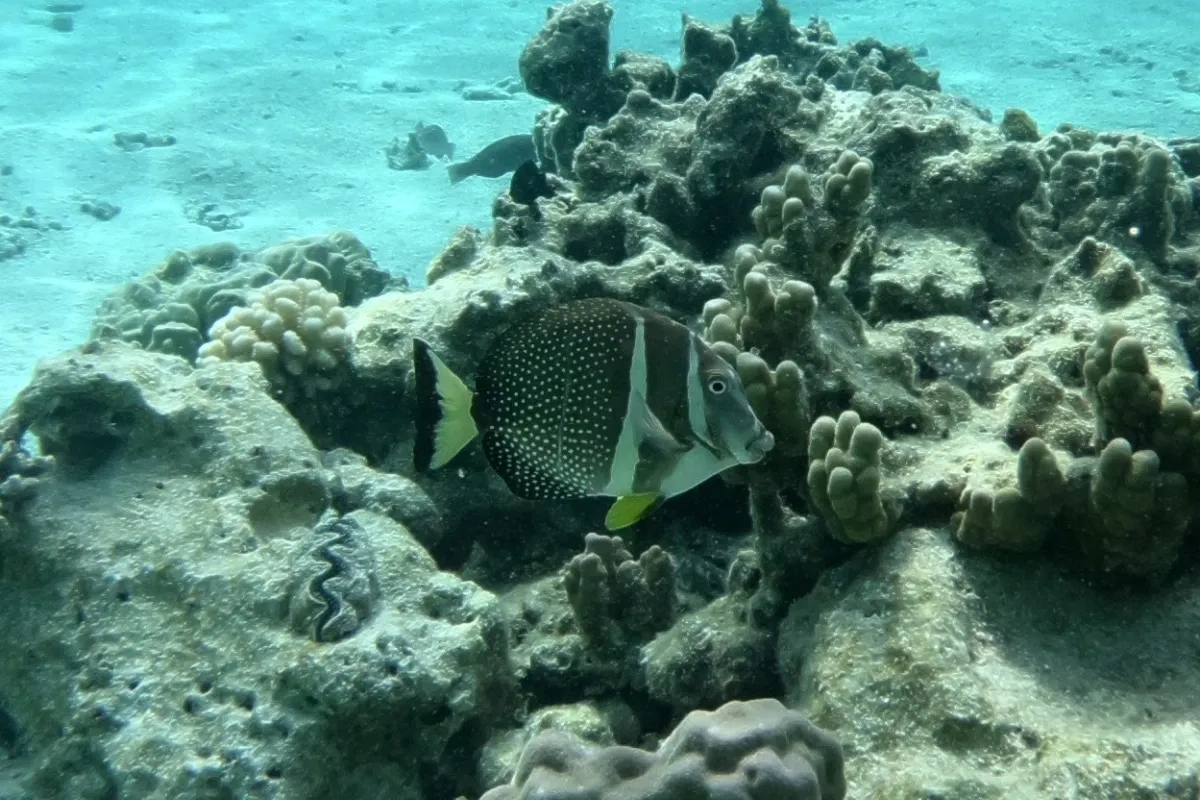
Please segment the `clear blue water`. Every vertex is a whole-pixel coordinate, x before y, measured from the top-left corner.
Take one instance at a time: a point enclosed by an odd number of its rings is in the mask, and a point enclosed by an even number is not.
[[[86,337],[93,307],[116,283],[151,269],[168,251],[226,238],[253,249],[289,237],[343,227],[355,231],[389,270],[419,282],[429,259],[459,224],[487,225],[491,198],[504,180],[476,180],[452,188],[434,171],[402,174],[386,169],[381,149],[419,121],[443,123],[464,153],[527,126],[542,103],[520,94],[507,101],[465,103],[455,91],[461,84],[486,85],[516,77],[515,56],[543,18],[542,4],[523,2],[275,2],[87,3],[71,14],[72,30],[55,30],[54,15],[38,4],[12,1],[0,8],[0,159],[12,172],[0,177],[0,213],[17,216],[31,206],[40,230],[16,231],[25,251],[0,261],[5,317],[11,321],[0,333],[0,398],[11,398],[37,357],[69,347]],[[1065,121],[1104,130],[1142,130],[1162,137],[1195,134],[1200,120],[1200,4],[1155,4],[995,2],[984,5],[927,0],[823,2],[792,9],[796,23],[821,14],[843,41],[866,36],[923,49],[922,63],[941,69],[943,87],[997,113],[1010,106],[1026,108],[1045,130]],[[613,30],[614,49],[629,48],[677,60],[680,11],[717,23],[755,5],[705,0],[681,6],[617,1]],[[174,135],[175,147],[130,154],[112,146],[117,130]],[[189,210],[210,202],[244,225],[231,233],[216,233],[188,219]],[[120,205],[121,214],[103,223],[79,212],[80,198]]]

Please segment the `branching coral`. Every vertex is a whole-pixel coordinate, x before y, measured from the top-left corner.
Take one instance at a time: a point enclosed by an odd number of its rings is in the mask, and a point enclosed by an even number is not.
[[[1098,457],[1081,457],[1062,470],[1055,455],[1040,438],[1029,438],[1017,457],[1017,487],[971,487],[963,492],[955,519],[957,539],[967,545],[1027,552],[1037,551],[1058,527],[1067,532],[1067,543],[1092,573],[1111,578],[1157,583],[1167,576],[1180,553],[1192,515],[1191,491],[1200,484],[1200,414],[1183,398],[1163,403],[1163,383],[1151,372],[1146,348],[1121,321],[1106,320],[1083,356],[1082,372],[1095,418],[1094,446],[1101,451]]]
[[[53,458],[44,456],[35,456],[26,451],[17,440],[0,440],[0,516],[11,520],[18,516],[26,505],[33,500],[36,495],[40,476],[53,466]]]
[[[1127,440],[1118,438],[1108,442],[1094,467],[1088,495],[1090,506],[1087,529],[1078,531],[1076,539],[1091,568],[1101,573],[1118,572],[1138,577],[1157,579],[1163,578],[1173,563],[1183,539],[1191,513],[1187,482],[1181,474],[1161,470],[1159,456],[1152,450],[1133,451]]]
[[[1138,242],[1150,260],[1163,264],[1169,255],[1169,247],[1181,221],[1195,215],[1194,202],[1181,172],[1166,149],[1136,137],[1099,136],[1081,129],[1070,129],[1048,137],[1041,146],[1041,159],[1048,169],[1048,200],[1058,220],[1056,230],[1069,242],[1076,242],[1087,236],[1095,236],[1117,243],[1132,240]]]
[[[1031,437],[1022,445],[1017,462],[1017,486],[993,490],[981,487],[965,489],[959,504],[965,509],[957,515],[955,536],[960,542],[972,547],[992,547],[1019,552],[1033,552],[1041,547],[1066,498],[1066,479],[1053,453],[1041,439]]]
[[[675,569],[669,555],[657,546],[650,547],[635,560],[625,548],[621,538],[589,533],[585,538],[585,552],[571,559],[564,571],[563,581],[576,622],[583,637],[591,644],[602,649],[619,650],[629,644],[644,640],[670,626],[677,612]]]
[[[752,272],[747,275],[747,282],[755,284],[757,315],[743,309],[724,299],[709,301],[704,308],[705,337],[719,354],[736,367],[755,413],[775,435],[777,453],[793,456],[803,452],[809,418],[808,391],[803,372],[795,361],[782,359],[773,370],[759,349],[743,349],[746,340],[776,343],[768,350],[797,352],[814,351],[812,313],[816,309],[810,286],[797,281],[790,281],[777,293],[772,292],[762,272]],[[780,336],[768,337],[768,329],[779,332]]]
[[[1150,372],[1147,354],[1141,341],[1128,335],[1126,325],[1111,320],[1104,323],[1095,340],[1085,354],[1083,372],[1089,395],[1096,412],[1096,439],[1101,444],[1117,437],[1123,438],[1138,446],[1148,442],[1162,405],[1163,395],[1162,385]]]
[[[871,162],[850,151],[845,151],[819,180],[819,192],[815,191],[810,175],[798,164],[789,168],[781,185],[771,185],[763,190],[760,202],[753,212],[755,226],[763,241],[761,248],[764,259],[780,265],[790,274],[807,281],[820,293],[841,269],[857,231],[862,210],[871,193],[873,169]]]
[[[836,419],[822,416],[813,423],[810,434],[808,454],[809,459],[808,486],[810,500],[825,519],[835,536],[849,542],[860,543],[878,540],[890,533],[900,514],[900,504],[885,499],[881,491],[880,450],[884,440],[881,432],[873,425],[863,422],[854,411],[845,411]]]

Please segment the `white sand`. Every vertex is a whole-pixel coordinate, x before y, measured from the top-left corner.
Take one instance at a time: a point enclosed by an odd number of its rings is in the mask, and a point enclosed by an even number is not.
[[[0,408],[23,385],[36,358],[72,347],[87,338],[93,309],[112,286],[145,272],[173,249],[229,239],[251,250],[293,236],[346,228],[358,234],[385,267],[418,283],[426,264],[458,225],[488,225],[491,199],[508,181],[473,179],[451,187],[440,164],[416,173],[388,170],[382,149],[418,121],[442,123],[465,157],[499,136],[528,130],[540,103],[522,94],[505,101],[466,102],[456,92],[460,84],[487,85],[516,75],[516,56],[543,19],[545,5],[526,0],[342,2],[192,0],[156,4],[142,0],[87,0],[71,32],[52,31],[41,5],[0,4],[0,163],[14,170],[0,179],[0,212],[18,217],[28,205],[41,223],[61,223],[62,230],[26,231],[27,252],[0,262]],[[1046,128],[1067,120],[1102,129],[1144,129],[1163,135],[1200,134],[1200,94],[1183,90],[1173,71],[1188,68],[1200,82],[1200,35],[1200,4],[1139,5],[1136,16],[1095,10],[1116,4],[992,2],[981,11],[964,11],[955,0],[840,0],[792,7],[799,23],[811,12],[827,17],[842,41],[872,34],[886,42],[927,46],[925,63],[942,68],[944,87],[1000,112],[1006,105],[1024,106]],[[615,46],[677,57],[680,6],[616,0]],[[218,233],[188,220],[186,209],[195,203],[216,203],[221,210],[243,214],[244,228]],[[114,131],[174,135],[176,145],[127,153],[112,144]],[[688,3],[692,15],[712,22],[755,9],[755,0]],[[106,201],[122,207],[115,219],[100,222],[78,210],[82,198]]]

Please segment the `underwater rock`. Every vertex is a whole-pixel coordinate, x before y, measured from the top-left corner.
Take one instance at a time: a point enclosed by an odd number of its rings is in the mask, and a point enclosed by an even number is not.
[[[1004,561],[957,551],[947,532],[913,528],[822,577],[814,593],[795,602],[780,631],[779,660],[790,703],[841,738],[847,754],[846,772],[857,796],[912,797],[934,794],[965,797],[1166,796],[1197,784],[1200,759],[1200,671],[1195,660],[1180,659],[1180,642],[1194,642],[1200,634],[1200,597],[1195,573],[1157,597],[1123,594],[1119,597],[1063,575],[1057,567],[1033,560]]]
[[[179,358],[109,342],[44,362],[9,414],[58,454],[58,468],[42,479],[37,502],[24,509],[23,534],[5,541],[0,577],[8,604],[0,667],[4,711],[36,765],[31,785],[36,797],[77,800],[85,786],[105,787],[110,796],[253,796],[269,785],[274,797],[352,796],[372,779],[376,790],[407,797],[437,770],[422,772],[419,762],[436,763],[464,730],[506,712],[512,697],[506,624],[494,595],[437,569],[433,560],[403,527],[377,512],[355,510],[331,527],[317,525],[335,498],[335,480],[286,408],[273,400],[254,364],[223,364],[198,372]],[[293,633],[288,623],[293,581],[288,565],[310,559],[314,547],[324,548],[326,576],[317,588],[355,608],[356,634],[320,645]],[[323,640],[345,631],[334,614],[319,631]],[[370,584],[370,614],[360,590]]]

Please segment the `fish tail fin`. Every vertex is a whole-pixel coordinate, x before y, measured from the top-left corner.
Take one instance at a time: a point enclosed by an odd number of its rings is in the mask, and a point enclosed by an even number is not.
[[[447,165],[447,172],[451,184],[456,184],[473,174],[469,171],[470,167],[470,162],[460,162]]]
[[[478,428],[472,414],[472,393],[459,377],[452,372],[424,341],[413,338],[413,358],[416,387],[416,434],[414,450],[414,466],[418,472],[441,468],[478,435]]]

